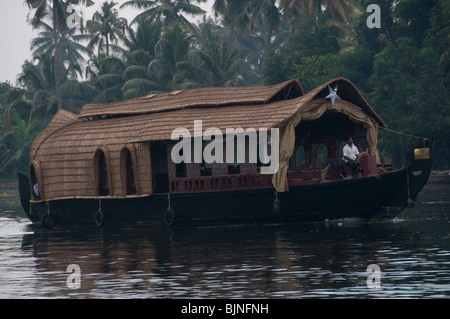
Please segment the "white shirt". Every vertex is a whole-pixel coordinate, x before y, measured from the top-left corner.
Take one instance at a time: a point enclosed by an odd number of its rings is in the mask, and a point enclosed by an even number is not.
[[[356,146],[353,144],[351,148],[347,143],[343,148],[343,159],[346,164],[349,161],[344,157],[346,156],[351,159],[354,160],[356,160],[356,155],[360,153],[359,152]]]

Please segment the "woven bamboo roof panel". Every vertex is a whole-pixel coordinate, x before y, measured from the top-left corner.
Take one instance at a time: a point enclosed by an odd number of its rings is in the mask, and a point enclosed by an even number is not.
[[[280,99],[286,99],[298,97],[304,94],[303,90],[299,82],[295,80],[290,80],[277,85],[267,86],[237,87],[213,87],[152,94],[143,97],[107,104],[89,104],[84,106],[81,111],[79,117],[84,118],[96,116],[103,116],[107,115],[111,116],[141,114],[168,111],[193,107],[208,107],[230,105],[264,103]]]
[[[36,138],[33,142],[31,146],[31,158],[33,159],[35,153],[39,148],[44,141],[50,136],[57,133],[57,132],[65,127],[73,124],[80,121],[76,115],[68,111],[64,110],[59,110],[55,115],[47,126]]]

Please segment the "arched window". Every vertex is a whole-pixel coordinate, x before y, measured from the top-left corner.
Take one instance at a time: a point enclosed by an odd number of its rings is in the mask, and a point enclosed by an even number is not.
[[[137,194],[136,180],[135,169],[135,161],[133,160],[132,153],[129,148],[126,147],[121,150],[121,168],[122,188],[126,191],[126,195],[132,195]]]
[[[94,164],[95,184],[96,192],[98,196],[106,196],[110,195],[111,190],[110,189],[110,173],[109,164],[107,160],[107,156],[102,149],[98,149],[95,154],[94,159]]]

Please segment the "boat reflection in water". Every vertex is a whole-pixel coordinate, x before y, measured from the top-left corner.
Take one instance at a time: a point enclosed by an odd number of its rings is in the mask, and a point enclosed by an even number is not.
[[[191,298],[214,297],[220,298],[353,297],[366,297],[370,296],[393,297],[406,291],[401,285],[393,287],[397,271],[395,261],[412,260],[425,272],[428,267],[419,255],[413,256],[407,248],[415,241],[409,225],[398,223],[368,223],[358,219],[348,219],[333,222],[269,225],[242,225],[222,227],[189,227],[164,229],[158,228],[83,229],[59,232],[53,231],[23,235],[22,251],[33,254],[35,271],[34,279],[36,293],[41,296],[65,296],[91,298],[117,297],[134,298],[169,298],[186,297]],[[384,274],[381,283],[385,290],[375,290],[367,288],[367,267],[372,264],[379,265]],[[68,265],[78,265],[80,270],[80,289],[68,289],[67,281],[71,273],[67,272]],[[429,268],[431,274],[434,270]]]
[[[378,221],[351,218],[321,222],[299,223],[258,224],[211,227],[174,226],[169,228],[155,227],[83,227],[46,230],[22,218],[18,207],[10,207],[10,197],[0,198],[1,221],[0,232],[0,298],[7,298],[184,298],[412,298],[448,298],[450,294],[450,242],[448,238],[448,222],[450,218],[449,188],[444,184],[428,184],[420,195],[417,205],[407,213],[392,220]],[[368,287],[367,283],[370,273],[366,269],[371,265],[379,265],[381,273],[380,289]],[[80,272],[80,288],[71,289],[73,283],[69,277],[76,274],[67,271],[70,265],[78,265]]]
[[[47,230],[24,219],[19,203],[12,201],[10,196],[0,198],[1,223],[0,228],[0,298],[187,298],[421,298],[448,298],[450,294],[450,245],[448,227],[450,219],[450,188],[445,184],[430,183],[421,192],[414,208],[394,219],[381,221],[350,218],[320,222],[295,223],[245,224],[211,227],[175,226],[167,228],[142,226],[138,227],[72,227]],[[370,265],[378,265],[381,271],[380,288],[368,288],[367,281],[370,274],[367,270]],[[80,288],[72,289],[72,271],[67,272],[70,265],[79,267]]]

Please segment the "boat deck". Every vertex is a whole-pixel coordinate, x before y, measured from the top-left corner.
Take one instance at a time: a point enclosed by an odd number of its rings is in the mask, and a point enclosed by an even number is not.
[[[169,180],[169,193],[207,192],[251,189],[272,188],[272,175],[265,175],[258,173],[250,174],[237,174],[221,176],[178,177]],[[289,169],[287,173],[288,183],[289,186],[297,186],[332,182],[346,179],[357,178],[352,176],[351,171],[343,165],[332,166],[328,165],[321,165],[319,166],[302,166]],[[377,175],[378,171],[381,166],[376,164],[374,159],[363,162],[362,171],[358,177],[364,177]],[[392,167],[385,167],[387,169],[391,171]]]

